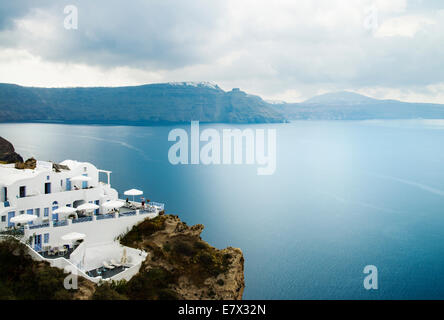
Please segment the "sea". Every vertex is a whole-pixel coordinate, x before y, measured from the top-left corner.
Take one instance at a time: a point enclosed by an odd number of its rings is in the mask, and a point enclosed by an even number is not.
[[[17,152],[23,156],[58,162],[68,159],[90,162],[99,168],[112,171],[111,183],[123,199],[124,190],[135,188],[143,190],[144,196],[152,201],[165,203],[167,213],[176,214],[189,225],[201,223],[205,226],[202,238],[217,248],[238,247],[243,251],[245,262],[245,284],[244,299],[444,299],[444,120],[417,120],[322,121],[297,121],[281,124],[200,124],[200,130],[215,129],[220,132],[226,129],[276,130],[276,169],[272,175],[258,175],[258,164],[172,164],[167,154],[174,142],[167,140],[171,131],[180,128],[190,132],[190,124],[154,126],[125,126],[22,123],[0,124],[0,135],[13,143]],[[377,286],[369,289],[365,284],[370,275]],[[373,266],[371,274],[364,273],[366,266]]]

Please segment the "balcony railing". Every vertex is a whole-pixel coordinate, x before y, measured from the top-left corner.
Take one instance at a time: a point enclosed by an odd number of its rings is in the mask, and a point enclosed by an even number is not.
[[[163,211],[165,206],[165,204],[163,203],[153,202],[149,202],[148,205],[154,206],[159,208],[160,211]]]
[[[98,215],[96,216],[96,220],[110,219],[115,217],[115,215],[113,214],[106,214],[102,215]]]
[[[63,220],[61,221],[55,221],[53,222],[53,226],[56,227],[66,226],[68,225],[68,221],[67,220]]]
[[[119,213],[119,217],[129,216],[136,215],[136,211],[129,211],[127,212],[123,212]]]
[[[74,219],[73,218],[72,223],[80,223],[85,222],[92,221],[93,217],[91,216],[87,216],[89,217],[85,217]]]
[[[149,207],[143,210],[140,210],[140,214],[144,214],[155,213],[156,211],[156,209],[152,207]]]
[[[43,224],[35,225],[31,225],[30,224],[29,229],[35,229],[49,227],[49,223],[45,223]]]

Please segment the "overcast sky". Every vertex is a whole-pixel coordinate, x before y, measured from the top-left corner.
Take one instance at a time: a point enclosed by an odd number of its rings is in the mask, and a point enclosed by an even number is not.
[[[314,95],[331,91],[350,90],[378,98],[391,98],[409,101],[444,102],[444,0],[291,0],[175,0],[68,0],[6,0],[0,2],[0,81],[30,86],[107,86],[130,85],[176,81],[208,81],[216,83],[225,90],[235,87],[270,100],[301,101]],[[66,29],[64,7],[73,4],[78,8],[78,29]]]

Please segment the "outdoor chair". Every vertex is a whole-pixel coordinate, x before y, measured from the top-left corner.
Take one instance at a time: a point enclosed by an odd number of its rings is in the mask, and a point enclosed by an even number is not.
[[[111,259],[110,262],[113,266],[117,267],[121,267],[123,265],[117,262],[113,259]]]
[[[103,261],[103,266],[108,269],[110,270],[114,269],[114,266],[113,265],[109,265],[106,261]]]

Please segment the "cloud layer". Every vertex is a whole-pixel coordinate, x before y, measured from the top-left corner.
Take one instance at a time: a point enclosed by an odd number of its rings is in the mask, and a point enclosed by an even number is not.
[[[336,90],[353,90],[382,98],[444,102],[444,66],[444,5],[441,1],[399,0],[386,1],[360,0],[356,1],[326,0],[305,1],[225,0],[151,0],[135,0],[128,2],[113,0],[41,1],[17,0],[0,2],[0,81],[27,85],[48,86],[121,85],[171,81],[212,81],[227,89],[238,87],[266,98],[299,101],[318,93]],[[70,3],[78,8],[78,30],[64,29],[64,7]]]

